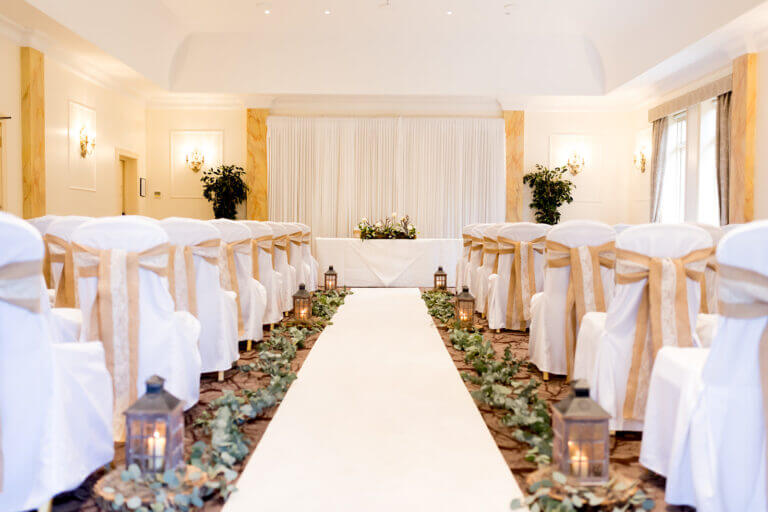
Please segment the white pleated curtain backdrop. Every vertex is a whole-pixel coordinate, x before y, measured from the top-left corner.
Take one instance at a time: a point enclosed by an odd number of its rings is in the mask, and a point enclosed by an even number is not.
[[[298,221],[311,226],[315,237],[350,237],[362,216],[374,221],[396,212],[400,215],[410,214],[421,238],[460,238],[462,226],[470,223],[503,221],[505,208],[505,150],[504,123],[502,119],[434,118],[310,118],[273,116],[268,118],[269,218],[275,221]]]

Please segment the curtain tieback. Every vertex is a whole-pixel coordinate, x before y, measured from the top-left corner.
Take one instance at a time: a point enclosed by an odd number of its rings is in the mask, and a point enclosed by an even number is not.
[[[719,314],[725,317],[744,319],[751,319],[768,317],[768,276],[755,271],[723,264],[720,264],[719,284],[721,295],[729,301],[720,300],[719,305]],[[758,352],[760,381],[764,423],[768,426],[768,324],[766,324],[760,339]],[[766,457],[768,460],[768,445],[766,445]]]
[[[566,300],[565,321],[565,334],[567,374],[569,381],[572,375],[576,344],[576,339],[581,320],[586,313],[595,311],[606,312],[606,304],[600,267],[615,268],[615,246],[613,241],[601,245],[572,247],[550,240],[546,240],[547,266],[551,268],[558,268],[569,267],[570,271]]]
[[[175,301],[176,311],[186,310],[197,317],[198,312],[196,286],[196,271],[194,263],[194,256],[200,257],[213,266],[219,266],[219,248],[221,244],[221,239],[210,239],[197,244],[177,247],[172,247],[169,259],[169,269],[168,276],[170,292]],[[180,249],[183,260],[183,272],[177,275],[176,263],[177,249]],[[186,297],[186,308],[183,301],[184,294]]]
[[[680,258],[657,258],[622,249],[617,250],[618,263],[617,284],[629,284],[645,281],[637,313],[631,365],[628,378],[623,413],[624,419],[643,420],[651,371],[657,353],[664,346],[692,347],[693,342],[688,309],[687,278],[697,281],[701,279],[711,247],[693,251]]]
[[[44,235],[45,246],[51,263],[62,263],[62,270],[56,290],[54,306],[59,307],[74,308],[78,307],[75,270],[74,265],[72,244],[68,241],[51,234]]]

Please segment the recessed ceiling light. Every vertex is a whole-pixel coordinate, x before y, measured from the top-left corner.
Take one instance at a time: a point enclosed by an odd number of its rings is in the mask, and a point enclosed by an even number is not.
[[[331,10],[329,9],[325,9],[324,12],[325,15],[329,15],[331,14]]]
[[[268,9],[266,9],[265,11],[264,9],[264,14],[268,15],[272,12]]]
[[[452,15],[453,13],[453,11],[452,10],[448,10],[447,12],[446,10],[446,15]]]

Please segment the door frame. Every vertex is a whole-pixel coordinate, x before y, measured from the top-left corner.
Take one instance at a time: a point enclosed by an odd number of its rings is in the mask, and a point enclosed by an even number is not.
[[[120,212],[125,208],[125,215],[137,215],[141,214],[141,199],[139,193],[139,179],[141,176],[139,172],[139,155],[132,151],[119,148],[115,148],[115,167],[119,182],[121,183]],[[135,183],[133,188],[135,201],[132,206],[125,203],[126,177],[128,173],[132,174],[135,178]],[[120,161],[125,161],[125,172],[122,172]]]

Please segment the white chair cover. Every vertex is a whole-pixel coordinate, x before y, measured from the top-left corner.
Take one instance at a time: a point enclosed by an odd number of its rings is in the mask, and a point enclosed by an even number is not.
[[[483,256],[482,265],[477,269],[475,274],[476,284],[475,306],[478,313],[485,314],[487,305],[487,300],[488,280],[497,268],[498,260],[498,232],[505,224],[492,224],[483,229]]]
[[[296,269],[296,279],[298,284],[304,284],[306,288],[311,276],[311,271],[309,263],[305,258],[303,248],[303,231],[301,225],[294,223],[283,223],[288,232],[290,242],[288,252],[289,264]]]
[[[656,351],[663,346],[699,346],[695,325],[699,306],[700,282],[688,276],[681,282],[678,272],[702,272],[706,263],[706,250],[711,247],[711,237],[703,230],[695,226],[650,224],[634,227],[623,232],[617,239],[617,269],[619,283],[606,315],[604,330],[586,327],[584,323],[577,342],[579,369],[575,371],[576,378],[582,378],[588,373],[592,397],[612,416],[610,424],[613,430],[642,430],[648,383]],[[627,251],[660,261],[658,270],[652,265],[651,271],[659,284],[660,298],[648,291],[648,277],[622,284],[623,276],[643,273],[644,265],[628,264],[621,251]],[[649,302],[641,300],[649,294],[651,312],[638,319],[640,308]],[[634,402],[624,405],[631,374]],[[635,338],[640,326],[648,332],[640,343],[636,343]],[[692,253],[701,255],[692,257],[678,268],[676,262]],[[635,364],[638,369],[637,374],[629,371]]]
[[[266,293],[266,305],[263,322],[267,324],[273,324],[282,320],[282,277],[280,273],[274,270],[273,259],[273,231],[265,222],[251,221],[240,221],[250,230],[252,245],[258,251],[257,264],[253,268],[253,276],[264,286]]]
[[[304,256],[304,260],[309,266],[309,276],[306,285],[308,291],[312,292],[317,291],[318,288],[320,272],[319,267],[319,263],[312,253],[312,241],[311,228],[305,224],[298,223],[302,230],[303,241],[302,245],[302,249]]]
[[[632,227],[634,225],[630,224],[619,223],[612,226],[617,236],[621,233],[627,229]]]
[[[221,243],[219,230],[205,221],[182,218],[167,218],[160,223],[168,236],[170,244],[174,246],[173,274],[169,276],[170,290],[174,299],[176,311],[188,311],[196,317],[201,325],[199,346],[202,373],[228,370],[239,357],[237,325],[237,306],[235,293],[222,289],[220,271]]]
[[[41,271],[44,249],[40,234],[24,221],[0,211],[0,302],[0,511],[26,510],[42,506],[55,495],[75,488],[95,470],[112,460],[114,453],[111,422],[112,414],[111,380],[105,366],[104,350],[100,342],[78,343],[58,343],[48,317],[49,307]],[[28,299],[27,305],[19,305],[14,299]]]
[[[238,320],[238,326],[239,340],[249,340],[258,341],[263,339],[264,314],[266,309],[267,299],[267,293],[265,287],[258,281],[252,277],[253,271],[251,230],[243,224],[227,219],[209,220],[220,232],[222,243],[221,274],[224,288],[236,292],[241,314]],[[234,264],[235,272],[233,277],[231,269]]]
[[[768,273],[768,222],[761,221],[748,224],[725,235],[717,248],[717,260],[720,267],[719,288],[721,323],[698,381],[683,387],[684,391],[694,390],[683,397],[676,421],[674,440],[667,481],[666,498],[669,503],[693,505],[699,512],[768,510],[766,462],[766,413],[768,362]]]
[[[547,230],[540,225],[524,222],[503,225],[497,235],[499,247],[498,264],[498,271],[489,277],[488,308],[487,316],[490,329],[518,329],[530,320],[530,298],[542,288],[544,264],[543,243],[531,244],[531,241],[545,238]],[[521,290],[515,286],[509,287],[512,276],[521,286]],[[520,255],[516,253],[517,249],[509,241],[520,242]],[[512,271],[517,259],[519,262],[519,280],[517,271]],[[510,288],[513,295],[513,302],[509,302]],[[517,310],[522,310],[524,315],[515,314]],[[529,279],[532,271],[533,280]]]
[[[573,324],[573,320],[566,317],[569,301],[568,293],[571,282],[572,269],[570,265],[555,267],[549,263],[545,267],[544,290],[533,297],[531,301],[531,316],[529,354],[531,361],[543,372],[565,375],[569,373],[568,346],[566,322]],[[552,227],[547,234],[547,244],[553,242],[567,248],[577,249],[581,271],[583,284],[574,279],[574,289],[579,283],[584,290],[584,313],[601,310],[599,296],[602,291],[602,300],[607,308],[611,302],[614,285],[614,269],[598,263],[605,258],[610,258],[610,251],[592,254],[596,249],[586,249],[602,247],[610,248],[615,239],[615,233],[609,225],[599,222],[574,220]],[[549,260],[554,256],[562,259],[561,255],[548,249],[546,256]],[[573,335],[573,343],[578,332],[579,318],[576,319]],[[595,266],[599,266],[599,280],[596,279]],[[577,318],[579,306],[574,313]],[[597,286],[600,281],[603,287]]]
[[[275,270],[281,274],[283,282],[282,305],[283,312],[291,311],[292,307],[292,296],[298,290],[297,273],[296,269],[289,264],[287,252],[288,236],[288,231],[281,223],[275,222],[265,222],[273,231],[273,235],[274,239],[273,244],[273,262]]]
[[[64,272],[66,253],[73,232],[83,224],[91,219],[90,217],[78,216],[64,216],[58,218],[48,226],[44,239],[49,253],[51,273],[53,288],[58,293],[59,287],[63,284],[59,282]],[[68,276],[67,293],[72,294],[75,292],[69,288],[74,286],[74,276]],[[66,307],[75,307],[75,304],[70,304],[66,302]],[[47,238],[54,237],[54,240],[45,240]],[[61,300],[59,298],[59,304],[64,304]],[[65,301],[73,299],[66,298]],[[55,243],[58,238],[59,243]]]
[[[456,290],[461,290],[466,283],[465,280],[465,274],[470,260],[470,256],[472,252],[472,230],[476,224],[470,224],[465,226],[462,230],[463,245],[462,254],[457,264],[456,277],[456,284],[455,286]]]
[[[107,367],[113,377],[114,397],[113,429],[116,440],[123,440],[125,432],[123,412],[133,401],[145,393],[145,381],[154,374],[164,377],[166,389],[184,402],[186,410],[198,401],[201,366],[198,344],[201,324],[188,312],[176,311],[166,275],[170,253],[167,235],[158,222],[136,217],[123,216],[91,220],[78,228],[72,235],[72,242],[76,244],[74,257],[77,275],[78,294],[84,321],[81,339],[85,341],[92,338],[92,331],[100,331],[105,348]],[[136,260],[138,269],[134,273],[131,268]],[[148,258],[140,254],[148,252],[153,255]],[[111,315],[105,314],[110,303]]]
[[[478,288],[476,274],[483,262],[483,233],[486,227],[490,226],[490,224],[477,224],[471,227],[470,233],[473,238],[472,242],[470,259],[465,271],[464,281],[463,285],[468,286],[471,294],[477,299]]]

